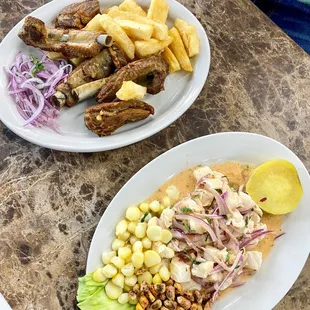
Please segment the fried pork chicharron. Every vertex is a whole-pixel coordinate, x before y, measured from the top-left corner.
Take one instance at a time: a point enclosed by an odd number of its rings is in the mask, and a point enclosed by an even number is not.
[[[102,32],[79,30],[58,29],[46,27],[43,21],[34,17],[28,16],[25,20],[24,24],[19,33],[19,37],[28,45],[40,48],[46,51],[60,52],[66,57],[70,58],[75,57],[92,57],[98,54],[103,47],[104,46],[111,46],[112,42],[112,38]]]
[[[164,83],[165,79],[169,72],[169,67],[166,61],[160,56],[153,56],[151,57],[135,61],[123,67],[118,71],[109,77],[97,96],[97,101],[100,103],[105,102],[109,102],[113,101],[116,97],[116,92],[121,88],[123,81],[133,81],[137,83],[147,87],[148,93],[152,94],[156,94],[163,90],[164,90]]]
[[[86,1],[75,3],[65,7],[56,18],[55,23],[56,28],[70,28],[81,29],[96,15],[100,13],[100,6],[98,0],[89,0]]]
[[[60,107],[65,106],[63,105],[71,106],[79,102],[79,98],[85,98],[85,94],[80,94],[80,96],[76,96],[73,94],[73,90],[78,87],[85,84],[104,78],[110,75],[113,70],[113,62],[108,49],[103,49],[99,54],[92,58],[83,62],[71,73],[66,82],[67,83],[62,83],[57,86],[55,94],[53,95],[51,99],[54,105]],[[100,84],[97,90],[94,94],[96,94],[99,90],[101,85]]]
[[[131,122],[135,122],[147,118],[150,114],[154,115],[154,108],[148,104],[144,102],[137,100],[132,100],[128,101],[121,101],[109,103],[104,103],[92,106],[87,108],[84,115],[85,123],[87,128],[95,133],[100,136],[105,136],[109,135],[117,129],[127,123]]]

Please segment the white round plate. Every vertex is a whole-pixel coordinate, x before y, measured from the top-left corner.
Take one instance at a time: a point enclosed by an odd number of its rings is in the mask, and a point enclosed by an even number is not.
[[[210,48],[207,36],[202,26],[193,14],[179,3],[173,0],[167,0],[169,7],[168,27],[172,26],[175,19],[179,17],[195,25],[201,42],[201,53],[192,59],[194,73],[188,73],[182,70],[168,76],[165,83],[165,91],[154,96],[148,95],[144,99],[155,108],[155,115],[141,121],[125,125],[108,137],[99,137],[87,129],[84,123],[84,111],[86,106],[96,104],[95,99],[90,99],[78,104],[74,107],[62,109],[58,123],[63,134],[61,135],[48,128],[23,127],[24,119],[18,114],[15,102],[6,90],[8,79],[6,73],[1,69],[11,65],[16,55],[19,51],[26,53],[35,53],[36,49],[26,46],[17,35],[19,30],[22,26],[23,20],[14,27],[3,40],[0,46],[0,94],[2,101],[0,112],[0,119],[8,128],[21,137],[33,143],[52,149],[75,152],[93,152],[114,149],[140,141],[158,132],[168,126],[178,118],[190,107],[201,91],[205,83],[209,71],[210,61]],[[65,6],[78,1],[74,0],[54,0],[31,13],[31,15],[41,19],[48,25],[52,25],[52,20]],[[120,4],[122,0],[100,0],[101,9]],[[151,0],[137,0],[139,4],[145,8],[149,6]]]
[[[304,265],[309,253],[310,237],[309,231],[310,223],[310,177],[303,164],[294,153],[278,142],[261,135],[246,133],[222,133],[202,137],[185,143],[170,150],[153,160],[132,177],[113,199],[100,221],[92,240],[88,256],[86,272],[89,273],[102,266],[101,259],[101,253],[110,250],[117,222],[124,216],[126,208],[131,204],[137,204],[146,199],[165,182],[184,169],[200,164],[211,164],[228,161],[235,161],[257,165],[271,159],[278,158],[286,159],[294,164],[298,172],[304,191],[303,197],[298,207],[291,213],[285,216],[282,228],[286,234],[277,240],[268,257],[264,260],[261,268],[244,286],[238,287],[215,303],[214,310],[224,309],[235,310],[268,310],[273,308],[284,296],[296,280]]]

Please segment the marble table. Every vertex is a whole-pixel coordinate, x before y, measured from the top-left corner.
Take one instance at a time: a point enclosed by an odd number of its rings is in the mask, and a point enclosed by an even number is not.
[[[151,160],[165,151],[187,140],[211,133],[229,131],[246,131],[264,134],[280,141],[292,149],[310,170],[310,103],[310,58],[276,26],[248,0],[182,0],[181,2],[195,14],[205,28],[210,39],[212,54],[211,70],[204,89],[192,107],[177,121],[163,131],[144,141],[124,148],[108,152],[89,154],[72,154],[44,149],[22,140],[1,124],[0,133],[0,290],[14,309],[37,310],[54,309],[74,309],[77,284],[77,277],[84,274],[87,253],[92,235],[98,222],[110,200],[131,176]],[[0,39],[4,36],[21,18],[43,4],[43,0],[0,0]],[[309,299],[310,287],[310,259],[293,287],[275,309],[310,309]]]

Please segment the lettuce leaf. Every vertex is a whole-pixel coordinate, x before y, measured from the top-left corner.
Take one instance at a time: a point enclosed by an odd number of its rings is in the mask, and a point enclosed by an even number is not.
[[[114,309],[123,310],[133,310],[135,306],[128,304],[123,304],[125,305],[119,304],[117,300],[112,300],[106,296],[105,289],[104,289],[107,282],[99,283],[94,281],[92,277],[93,273],[91,273],[79,279],[77,295],[78,307],[82,310],[103,310],[101,309],[110,310],[116,310]]]

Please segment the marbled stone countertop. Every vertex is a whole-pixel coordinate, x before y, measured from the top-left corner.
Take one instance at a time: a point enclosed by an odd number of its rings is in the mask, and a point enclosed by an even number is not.
[[[108,152],[89,154],[72,154],[41,148],[23,140],[0,124],[0,290],[14,309],[41,310],[74,309],[77,277],[84,274],[87,253],[92,235],[100,218],[111,199],[130,177],[148,162],[168,149],[193,138],[211,133],[227,131],[246,131],[264,134],[280,141],[292,149],[310,170],[310,58],[248,0],[182,0],[181,2],[197,16],[205,28],[210,39],[212,54],[211,70],[203,91],[195,103],[181,118],[166,129],[152,137],[134,145]],[[21,18],[43,4],[43,0],[0,0],[0,39],[4,36]],[[301,275],[287,295],[275,309],[310,309],[310,261],[309,259]]]

